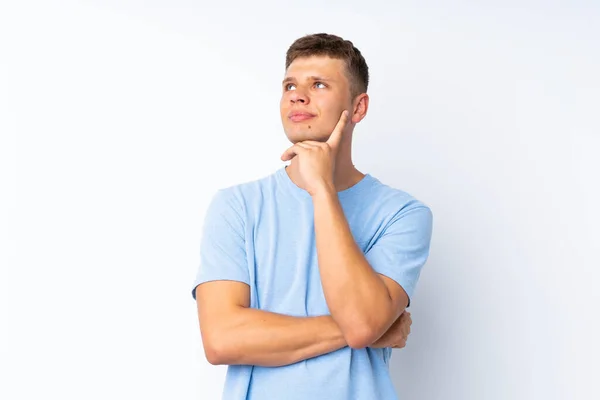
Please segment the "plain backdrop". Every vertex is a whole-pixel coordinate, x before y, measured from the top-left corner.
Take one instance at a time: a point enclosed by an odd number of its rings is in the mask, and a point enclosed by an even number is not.
[[[1,109],[2,226],[0,398],[10,400],[46,398],[75,399],[219,399],[226,367],[210,365],[204,358],[191,288],[196,271],[202,221],[208,202],[216,189],[262,177],[282,166],[279,156],[288,145],[281,127],[278,109],[286,48],[299,36],[319,32],[335,33],[354,42],[367,59],[371,74],[369,114],[355,132],[354,158],[357,167],[429,204],[435,216],[430,258],[422,273],[412,307],[413,325],[407,348],[393,351],[391,371],[400,399],[439,400],[583,400],[600,398],[599,377],[600,183],[600,27],[598,2],[496,1],[404,1],[207,2],[203,1],[4,1],[1,6]]]

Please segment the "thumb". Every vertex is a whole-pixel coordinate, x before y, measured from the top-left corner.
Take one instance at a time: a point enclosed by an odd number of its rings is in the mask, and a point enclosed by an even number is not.
[[[326,143],[332,148],[337,149],[341,140],[343,136],[343,132],[347,124],[349,117],[349,112],[346,110],[344,110],[339,120]]]

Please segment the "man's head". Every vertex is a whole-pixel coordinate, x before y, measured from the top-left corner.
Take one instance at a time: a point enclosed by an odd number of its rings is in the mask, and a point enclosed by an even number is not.
[[[289,140],[294,143],[305,140],[323,141],[327,140],[344,110],[349,110],[349,121],[347,129],[351,131],[356,123],[365,117],[368,106],[368,97],[366,93],[369,79],[368,67],[360,51],[349,41],[334,35],[321,33],[305,36],[296,40],[289,48],[286,55],[286,71],[282,86],[283,91],[280,106],[281,117],[284,129]]]

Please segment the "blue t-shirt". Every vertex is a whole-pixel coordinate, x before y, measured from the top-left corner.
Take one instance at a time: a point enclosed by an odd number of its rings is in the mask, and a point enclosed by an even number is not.
[[[231,280],[243,282],[250,286],[252,308],[299,317],[330,315],[321,284],[317,260],[312,199],[308,193],[294,184],[283,167],[264,178],[219,190],[213,198],[205,217],[200,250],[200,263],[192,293],[195,300],[195,289],[198,284],[216,280]],[[397,398],[389,373],[390,348],[375,348],[353,349],[348,346],[336,351],[282,367],[266,367],[247,365],[229,365],[223,395],[224,400],[385,400]],[[367,173],[357,184],[337,194],[354,237],[374,270],[396,281],[412,299],[421,270],[428,257],[432,228],[432,213],[428,207],[407,193],[384,184]]]

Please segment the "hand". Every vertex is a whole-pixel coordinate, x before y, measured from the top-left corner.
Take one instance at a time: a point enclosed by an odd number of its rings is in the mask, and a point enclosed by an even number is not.
[[[410,331],[410,326],[412,323],[410,312],[405,310],[386,332],[386,333],[369,347],[378,348],[390,347],[395,348],[401,348],[405,347]]]
[[[334,188],[333,180],[336,156],[348,119],[349,111],[344,111],[329,138],[325,143],[309,140],[296,143],[285,151],[281,157],[281,161],[288,161],[297,156],[298,169],[300,176],[300,182],[298,182],[298,186],[307,191],[311,196],[324,188]]]

